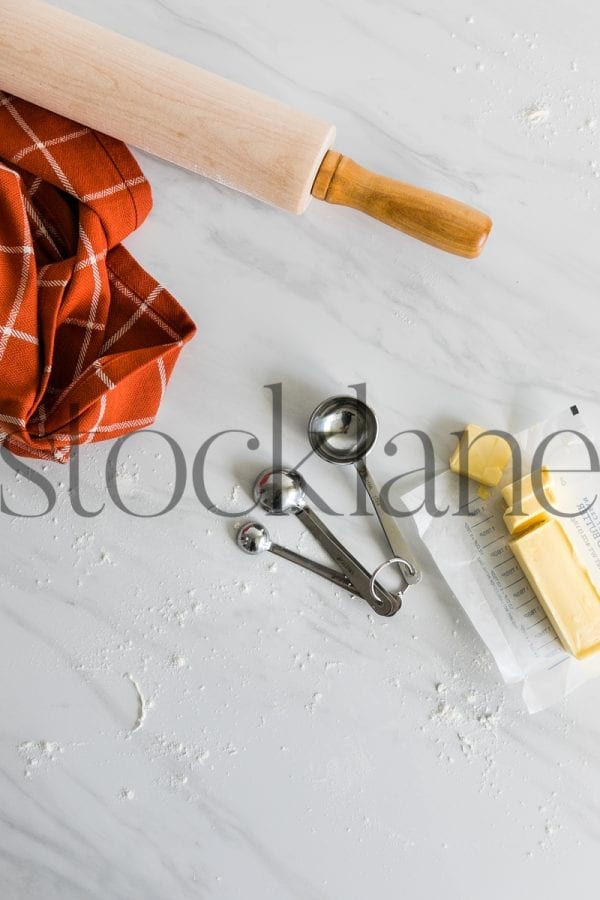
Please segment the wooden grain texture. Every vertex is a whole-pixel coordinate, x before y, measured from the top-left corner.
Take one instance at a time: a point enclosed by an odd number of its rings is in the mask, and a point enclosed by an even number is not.
[[[0,0],[0,89],[23,98],[113,136],[146,151],[286,210],[300,214],[309,202],[311,187],[320,164],[335,135],[333,126],[205,70],[148,47],[37,0]]]
[[[492,226],[491,219],[484,213],[461,202],[372,172],[334,151],[328,151],[323,161],[312,189],[313,196],[319,199],[357,209],[411,236],[445,251],[467,258],[477,257],[483,248]]]

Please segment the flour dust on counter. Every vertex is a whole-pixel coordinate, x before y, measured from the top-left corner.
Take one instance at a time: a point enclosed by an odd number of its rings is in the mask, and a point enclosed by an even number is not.
[[[545,122],[549,119],[551,112],[549,107],[540,102],[536,102],[521,111],[522,120],[527,124],[535,126]]]
[[[514,779],[520,780],[524,749],[513,745],[512,736],[516,723],[528,716],[523,710],[516,711],[512,700],[493,679],[494,665],[488,653],[477,653],[473,646],[461,641],[454,653],[451,664],[441,670],[443,679],[433,683],[429,699],[432,708],[428,718],[421,726],[422,732],[434,745],[439,763],[451,777],[462,779],[465,765],[476,774],[480,794],[499,804],[507,815],[516,816],[524,804],[515,791]],[[559,762],[555,789],[549,791],[532,810],[523,852],[527,859],[550,852],[560,852],[565,826],[560,786],[565,776],[565,763]],[[566,737],[572,728],[565,719],[560,729]],[[507,772],[512,773],[513,783],[507,781]]]
[[[135,691],[137,699],[137,712],[135,720],[131,729],[130,734],[133,734],[137,731],[142,728],[147,716],[149,707],[152,701],[148,701],[142,692],[140,686],[133,676],[127,672],[123,677],[128,679]]]
[[[30,778],[34,775],[44,771],[45,767],[55,762],[58,754],[64,753],[64,748],[55,741],[46,741],[48,740],[36,741],[29,740],[21,743],[17,748],[19,755],[24,763],[24,773],[25,777]]]

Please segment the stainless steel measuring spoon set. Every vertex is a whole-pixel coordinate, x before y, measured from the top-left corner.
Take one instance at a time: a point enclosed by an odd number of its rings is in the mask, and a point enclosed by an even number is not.
[[[401,608],[403,594],[408,586],[417,583],[421,577],[416,561],[394,518],[383,509],[379,491],[366,466],[365,457],[376,441],[378,426],[374,413],[365,403],[351,396],[336,396],[322,402],[311,415],[308,426],[309,441],[316,454],[329,463],[355,466],[370,498],[390,548],[392,556],[370,573],[333,534],[307,503],[304,478],[296,470],[282,468],[268,469],[259,475],[254,486],[254,499],[268,513],[296,515],[339,569],[330,568],[272,541],[265,526],[255,521],[244,524],[237,533],[237,542],[241,549],[251,554],[269,551],[322,577],[366,601],[378,615],[392,616]],[[378,579],[383,570],[390,565],[397,565],[401,576],[401,589],[395,594],[383,587]]]

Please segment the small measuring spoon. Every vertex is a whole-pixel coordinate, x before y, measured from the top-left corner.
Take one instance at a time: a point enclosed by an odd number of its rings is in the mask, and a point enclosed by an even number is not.
[[[307,505],[304,480],[298,472],[284,468],[266,469],[258,476],[254,488],[254,499],[269,513],[297,515],[306,527],[353,584],[357,594],[367,601],[378,615],[389,616],[394,615],[401,607],[401,596],[393,595],[382,587],[347,549],[342,545],[311,508]]]
[[[366,466],[365,458],[377,439],[378,425],[374,412],[365,404],[353,396],[335,396],[324,401],[313,411],[308,424],[308,434],[311,447],[323,459],[331,463],[345,465],[354,464],[368,493],[390,548],[395,557],[403,560],[399,565],[403,579],[408,585],[420,582],[421,574],[409,546],[402,534],[394,517],[384,510],[379,491]]]
[[[356,593],[353,586],[347,577],[341,572],[312,560],[292,550],[282,546],[272,541],[268,531],[265,526],[257,522],[252,521],[243,525],[238,532],[236,540],[239,547],[247,553],[254,555],[267,551],[298,565],[326,579],[336,585],[352,593]]]

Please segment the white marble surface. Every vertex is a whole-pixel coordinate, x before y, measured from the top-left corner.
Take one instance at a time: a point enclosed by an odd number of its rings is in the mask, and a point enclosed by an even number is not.
[[[555,898],[596,889],[599,824],[598,683],[591,682],[559,706],[530,718],[515,687],[504,687],[484,647],[431,565],[397,618],[374,621],[365,606],[281,562],[244,557],[232,543],[233,522],[206,511],[189,488],[177,511],[156,520],[129,519],[112,507],[102,480],[108,446],[86,450],[82,466],[85,502],[107,508],[96,519],[82,520],[71,512],[66,469],[49,470],[60,497],[54,514],[36,519],[1,517],[0,622],[2,725],[0,729],[0,847],[2,900],[184,900],[188,898],[357,900],[366,896],[504,900],[507,896]],[[140,154],[156,195],[153,215],[127,246],[189,308],[200,329],[173,377],[157,426],[183,444],[189,466],[202,442],[220,429],[244,428],[261,438],[253,453],[239,436],[224,438],[209,457],[208,477],[213,499],[235,513],[247,504],[246,489],[270,455],[270,383],[284,383],[286,459],[296,464],[308,450],[303,425],[317,400],[364,380],[386,438],[405,427],[426,428],[443,460],[453,444],[449,433],[470,420],[519,428],[575,401],[597,417],[600,68],[597,47],[600,12],[586,0],[413,2],[350,0],[262,3],[197,0],[60,0],[60,5],[332,120],[338,127],[337,147],[373,168],[450,193],[490,211],[496,226],[482,259],[469,263],[429,249],[348,211],[315,202],[297,219]],[[138,509],[157,508],[168,494],[169,458],[158,437],[138,436],[127,447],[120,478],[123,496]],[[310,461],[305,473],[341,510],[352,511],[352,474]],[[346,516],[333,527],[372,565],[385,551],[373,522]],[[34,511],[40,495],[1,463],[4,496],[24,511]],[[383,481],[412,463],[384,455],[382,439],[372,454],[372,470]],[[283,520],[272,529],[283,542],[313,552],[295,520]],[[440,716],[438,682],[446,686],[447,713]]]

